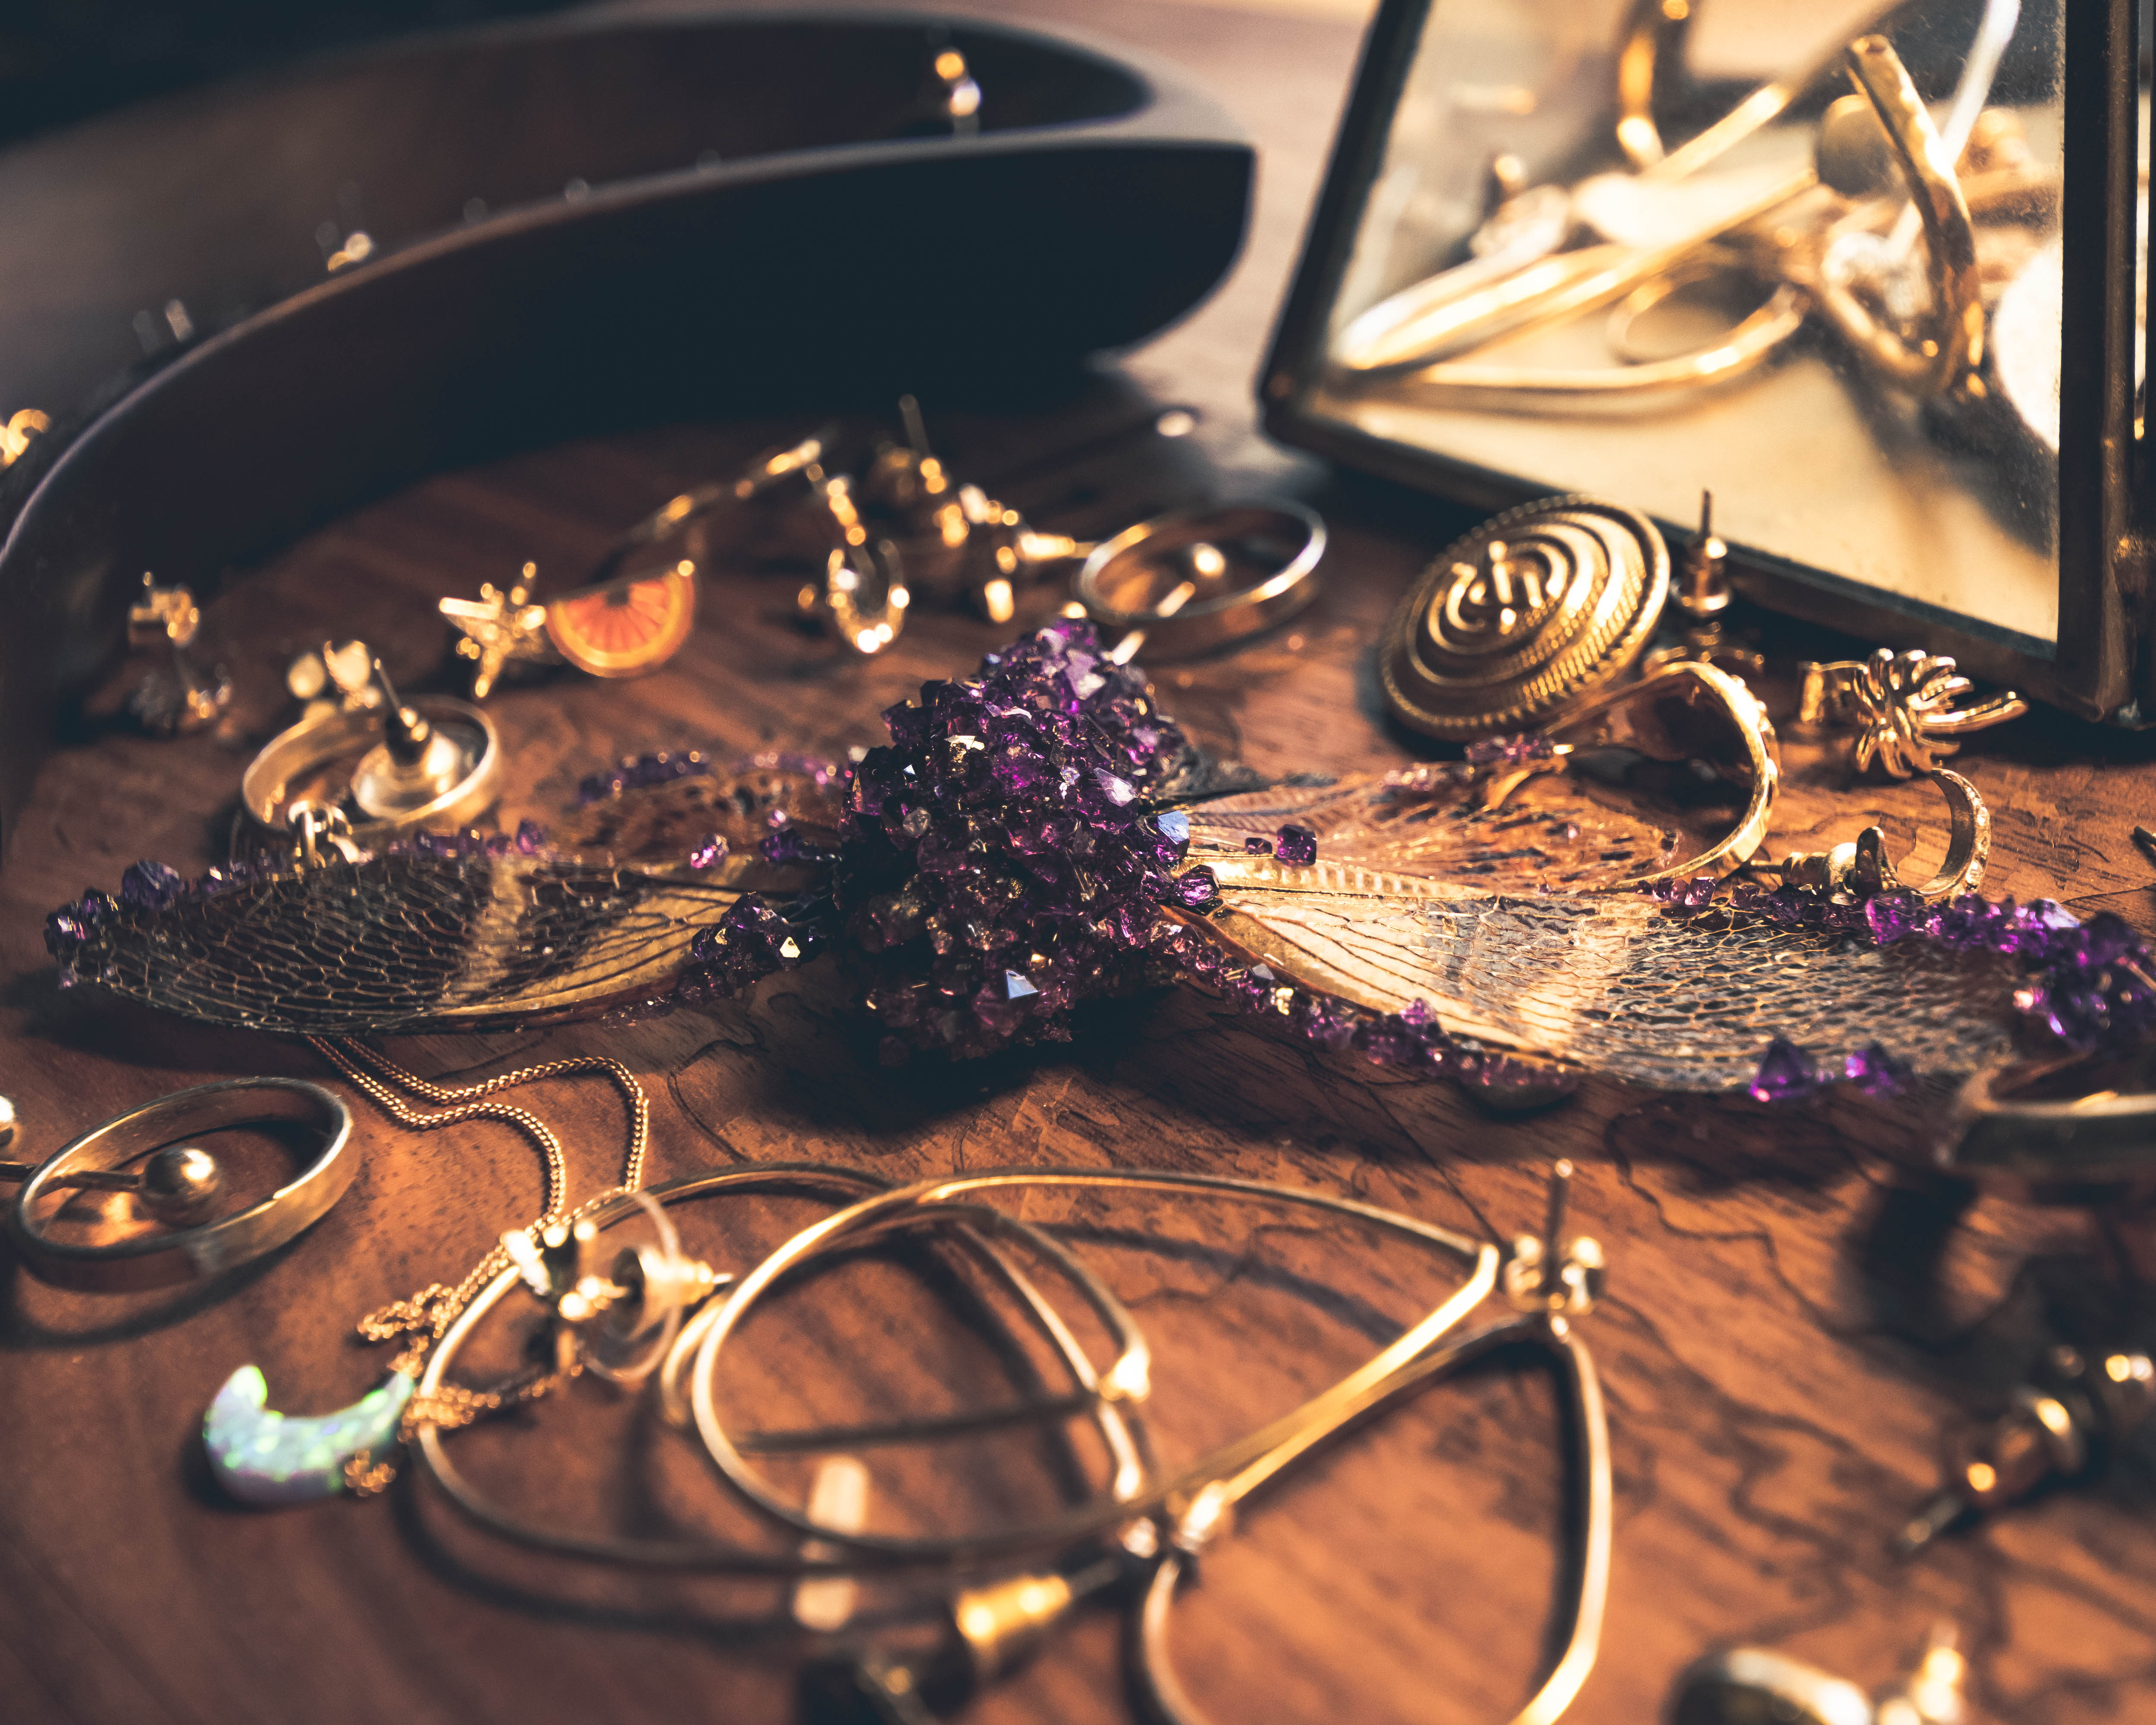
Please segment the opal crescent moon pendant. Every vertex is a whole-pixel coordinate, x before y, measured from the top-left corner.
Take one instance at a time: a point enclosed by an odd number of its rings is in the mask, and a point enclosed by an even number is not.
[[[231,1496],[246,1503],[279,1506],[335,1496],[346,1489],[347,1466],[391,1448],[397,1441],[403,1413],[415,1389],[414,1378],[393,1371],[383,1383],[349,1406],[321,1416],[290,1416],[267,1408],[266,1380],[259,1368],[249,1363],[237,1369],[220,1389],[203,1418],[203,1443],[218,1482]]]

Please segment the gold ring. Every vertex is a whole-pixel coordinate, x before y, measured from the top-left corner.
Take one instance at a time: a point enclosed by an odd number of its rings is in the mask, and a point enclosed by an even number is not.
[[[1240,642],[1300,613],[1318,593],[1316,573],[1328,541],[1322,518],[1301,503],[1280,500],[1179,510],[1137,524],[1093,548],[1074,578],[1073,596],[1094,621],[1106,629],[1142,632],[1147,659],[1188,657]]]
[[[352,1182],[358,1159],[348,1153],[350,1111],[331,1092],[304,1080],[261,1076],[212,1083],[176,1092],[106,1121],[75,1137],[38,1165],[20,1188],[6,1221],[7,1232],[27,1266],[43,1280],[67,1288],[131,1291],[213,1277],[259,1258],[297,1236],[327,1213]],[[301,1121],[320,1130],[322,1146],[303,1173],[246,1209],[213,1222],[99,1245],[53,1238],[32,1212],[42,1199],[70,1186],[70,1175],[121,1168],[140,1155],[201,1132],[267,1121]]]
[[[1767,833],[1779,785],[1779,757],[1775,731],[1763,706],[1741,680],[1702,661],[1674,662],[1630,685],[1606,691],[1578,708],[1549,732],[1558,765],[1585,748],[1623,747],[1664,762],[1703,758],[1706,747],[1721,745],[1720,772],[1749,791],[1747,806],[1726,836],[1706,851],[1666,867],[1612,883],[1605,891],[1620,891],[1704,875],[1726,873],[1757,848]],[[1484,807],[1496,807],[1515,787],[1543,767],[1532,762],[1493,778],[1482,794]]]
[[[1899,386],[1919,396],[1933,396],[1958,387],[1977,371],[1984,357],[1985,327],[1972,218],[1953,163],[1905,68],[1887,39],[1874,34],[1856,39],[1845,51],[1846,67],[1886,131],[1922,223],[1937,332],[1912,348],[1876,321],[1867,308],[1845,289],[1822,277],[1817,290],[1820,308],[1858,353]]]
[[[2076,1053],[2035,1060],[2005,1061],[1974,1073],[1958,1096],[1952,1122],[1933,1154],[1938,1169],[2022,1196],[2078,1199],[2094,1189],[2156,1185],[2156,1091],[2148,1090],[2146,1060],[2127,1063]]]

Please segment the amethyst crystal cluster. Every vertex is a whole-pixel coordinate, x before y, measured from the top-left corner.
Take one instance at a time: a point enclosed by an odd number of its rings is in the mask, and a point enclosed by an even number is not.
[[[1142,674],[1107,660],[1090,624],[1065,621],[984,658],[973,679],[925,684],[919,698],[884,713],[891,745],[869,751],[855,768],[833,879],[833,910],[866,971],[866,1001],[883,1027],[887,1059],[921,1048],[977,1055],[1010,1044],[1068,1039],[1067,1012],[1076,1001],[1142,983],[1148,956],[1172,930],[1159,915],[1163,903],[1201,911],[1219,900],[1213,877],[1202,869],[1173,876],[1189,845],[1187,819],[1150,806],[1187,753],[1181,730],[1158,711]]]
[[[1718,906],[1712,878],[1665,882],[1646,889],[1681,915],[1715,909],[1783,925],[1834,931],[1881,947],[1912,938],[1956,952],[1989,952],[2014,961],[2023,974],[2013,1001],[2030,1031],[2079,1053],[2123,1050],[2156,1032],[2156,958],[2118,916],[2102,911],[2085,922],[2053,901],[2039,899],[2023,905],[1967,894],[1933,905],[1905,887],[1862,896],[1738,883]],[[1897,1089],[1908,1080],[1908,1070],[1876,1043],[1850,1054],[1842,1073],[1823,1072],[1803,1050],[1777,1037],[1766,1050],[1750,1091],[1761,1100],[1789,1100],[1810,1094],[1840,1077],[1876,1093]]]

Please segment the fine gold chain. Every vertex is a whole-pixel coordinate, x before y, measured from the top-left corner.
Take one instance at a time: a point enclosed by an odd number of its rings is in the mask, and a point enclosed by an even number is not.
[[[354,1040],[310,1037],[308,1042],[347,1080],[401,1124],[417,1132],[479,1118],[498,1121],[517,1127],[540,1149],[546,1166],[546,1207],[525,1231],[534,1235],[548,1225],[577,1219],[608,1199],[640,1187],[649,1142],[649,1102],[641,1083],[624,1064],[608,1056],[583,1055],[553,1060],[461,1087],[438,1085],[403,1070],[377,1050]],[[490,1099],[501,1091],[551,1077],[598,1072],[613,1080],[629,1111],[628,1148],[620,1183],[595,1194],[565,1217],[569,1171],[562,1143],[547,1123],[526,1109]],[[362,1317],[356,1327],[369,1342],[406,1341],[390,1369],[416,1378],[432,1348],[479,1291],[509,1266],[508,1254],[497,1244],[454,1289],[437,1282]],[[419,1424],[460,1427],[484,1414],[544,1396],[557,1382],[557,1373],[533,1372],[491,1392],[449,1387],[408,1403],[402,1424],[407,1438]],[[394,1465],[362,1456],[347,1471],[347,1483],[362,1493],[380,1490],[394,1474]],[[413,1108],[398,1092],[398,1088],[440,1106],[431,1112]]]

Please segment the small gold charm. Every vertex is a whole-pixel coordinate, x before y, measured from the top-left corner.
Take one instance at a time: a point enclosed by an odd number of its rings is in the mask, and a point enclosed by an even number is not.
[[[464,634],[455,649],[459,656],[475,661],[471,693],[474,700],[485,700],[508,664],[523,662],[544,664],[556,662],[557,655],[547,632],[547,608],[531,601],[531,590],[536,582],[536,564],[526,562],[520,582],[505,593],[490,583],[483,584],[478,602],[445,598],[439,602],[438,610]]]
[[[0,424],[0,470],[9,466],[25,452],[33,437],[49,430],[50,423],[48,414],[33,408],[24,408],[18,411]]]
[[[222,669],[204,670],[188,652],[198,634],[202,614],[188,587],[158,587],[151,572],[144,572],[141,597],[128,613],[129,644],[138,649],[165,644],[170,648],[170,665],[148,673],[131,699],[130,706],[147,731],[167,736],[192,733],[216,722],[230,702],[231,685]]]
[[[1798,725],[1819,730],[1855,732],[1852,761],[1856,772],[1866,772],[1876,762],[1883,772],[1898,779],[1931,771],[1957,752],[1961,736],[2020,716],[2028,711],[2026,701],[2010,690],[1965,706],[1957,703],[1974,687],[1948,656],[1881,648],[1861,661],[1803,662]]]

